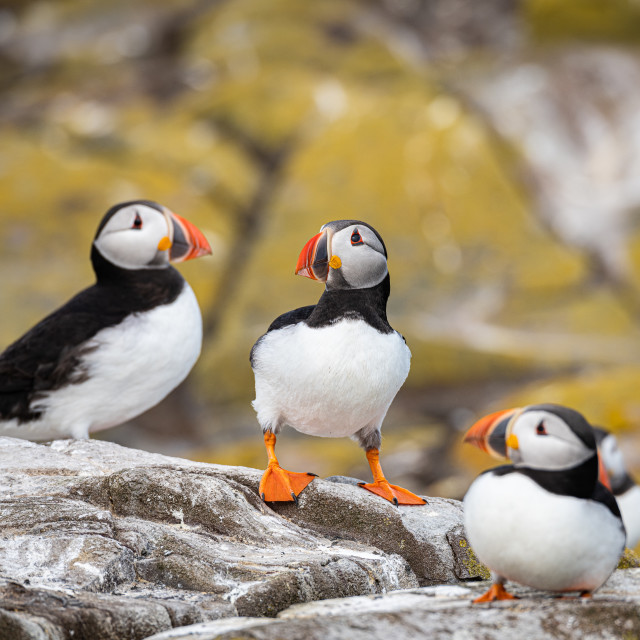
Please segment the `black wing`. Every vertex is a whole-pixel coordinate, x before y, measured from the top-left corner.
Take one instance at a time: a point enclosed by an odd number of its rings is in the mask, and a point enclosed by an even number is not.
[[[0,356],[0,419],[17,418],[20,422],[38,418],[39,413],[30,409],[31,402],[41,393],[82,381],[86,375],[81,366],[81,358],[91,349],[86,343],[101,329],[119,322],[125,317],[115,309],[105,308],[108,302],[95,285],[78,294],[63,306],[45,318],[5,350]]]
[[[284,327],[296,324],[305,320],[309,317],[317,305],[309,305],[285,313],[279,316],[272,322],[268,328],[267,333],[260,337],[253,346],[250,353],[250,363],[253,369],[254,368],[255,362],[255,353],[256,349],[265,336],[271,331],[280,329]]]
[[[126,274],[126,279],[111,286],[96,284],[82,291],[61,307],[46,317],[0,354],[0,420],[17,419],[22,422],[37,418],[40,414],[30,409],[31,403],[39,394],[83,381],[87,375],[82,366],[82,358],[94,348],[89,341],[101,330],[118,324],[132,313],[146,311],[160,304],[167,304],[176,298],[184,285],[184,281],[175,269],[165,269],[145,272]]]
[[[268,328],[267,333],[273,330],[281,329],[286,326],[296,324],[305,320],[309,317],[317,305],[310,305],[293,310],[281,315],[274,320]]]
[[[591,497],[591,499],[601,503],[609,509],[616,517],[621,518],[621,513],[617,502],[613,494],[603,485],[598,481]]]

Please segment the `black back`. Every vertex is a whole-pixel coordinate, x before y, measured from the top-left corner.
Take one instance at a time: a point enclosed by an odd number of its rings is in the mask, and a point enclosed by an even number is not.
[[[41,414],[31,408],[32,402],[46,392],[84,381],[88,374],[81,366],[83,356],[93,349],[86,343],[101,330],[118,324],[132,313],[143,312],[174,301],[183,289],[184,279],[174,268],[132,270],[122,269],[105,260],[93,246],[91,256],[97,279],[96,284],[80,292],[64,305],[45,318],[0,354],[0,420],[18,419],[19,423],[37,419]]]
[[[521,474],[531,479],[547,491],[559,495],[563,495],[592,500],[602,503],[617,517],[621,517],[617,503],[612,493],[598,481],[598,458],[596,453],[588,459],[574,468],[559,470],[548,470],[510,465],[505,465],[483,472],[499,476],[503,476],[515,473]]]

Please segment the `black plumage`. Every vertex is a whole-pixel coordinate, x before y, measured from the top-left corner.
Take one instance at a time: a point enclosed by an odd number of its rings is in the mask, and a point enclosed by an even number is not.
[[[386,308],[390,292],[390,278],[388,273],[381,282],[373,287],[364,289],[326,289],[314,309],[304,321],[308,325],[313,328],[329,326],[342,319],[351,318],[363,320],[379,332],[386,334],[394,332],[387,319]]]
[[[384,334],[388,334],[394,331],[387,320],[386,307],[390,292],[390,279],[388,273],[384,280],[376,286],[366,289],[349,289],[325,290],[317,304],[298,308],[278,316],[270,325],[266,333],[303,322],[313,328],[320,328],[329,326],[339,321],[350,318],[363,320],[375,329]],[[255,367],[255,352],[265,334],[253,345],[250,354],[250,366]]]
[[[176,299],[184,287],[185,281],[175,268],[130,270],[121,268],[105,260],[93,246],[91,258],[97,280],[95,284],[79,293],[61,307],[46,317],[0,354],[0,420],[18,419],[19,424],[39,418],[40,412],[31,408],[33,403],[41,394],[86,380],[86,372],[82,366],[82,357],[93,349],[88,342],[101,330],[118,324],[131,314],[149,310],[161,304],[167,304]]]
[[[620,517],[620,512],[616,501],[611,492],[598,481],[598,461],[597,454],[594,455],[582,463],[570,469],[554,470],[532,468],[523,466],[505,465],[485,471],[484,474],[492,474],[499,477],[511,474],[521,474],[531,479],[548,492],[559,495],[564,495],[584,499],[589,499],[604,504],[615,516]]]

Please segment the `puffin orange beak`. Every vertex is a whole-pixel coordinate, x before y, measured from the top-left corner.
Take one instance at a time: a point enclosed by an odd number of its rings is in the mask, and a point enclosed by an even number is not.
[[[307,242],[301,252],[298,259],[295,274],[307,277],[322,282],[326,282],[329,274],[329,229],[324,229]]]
[[[598,479],[601,484],[611,491],[611,485],[609,475],[603,462],[600,452],[598,452],[598,460],[599,472]]]
[[[522,412],[521,408],[498,411],[488,415],[482,418],[473,425],[467,432],[464,438],[464,442],[469,443],[479,448],[493,457],[500,459],[507,458],[507,433],[509,425],[513,419]]]
[[[169,247],[169,258],[171,262],[182,262],[203,256],[212,254],[210,245],[201,231],[193,224],[175,213],[168,211],[169,217],[173,227],[173,238]]]

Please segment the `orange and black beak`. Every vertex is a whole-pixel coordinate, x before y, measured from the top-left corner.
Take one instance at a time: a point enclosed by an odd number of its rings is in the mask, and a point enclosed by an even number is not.
[[[299,256],[295,273],[321,282],[326,282],[329,274],[330,246],[330,230],[325,228],[306,243]]]
[[[507,445],[508,429],[510,424],[522,411],[522,409],[510,409],[492,413],[482,418],[473,425],[468,431],[465,436],[464,441],[473,445],[479,448],[495,458],[502,459],[507,458]]]
[[[169,246],[169,260],[172,262],[182,262],[203,256],[212,254],[210,245],[203,234],[195,225],[173,212],[166,210],[173,228],[173,237]]]

